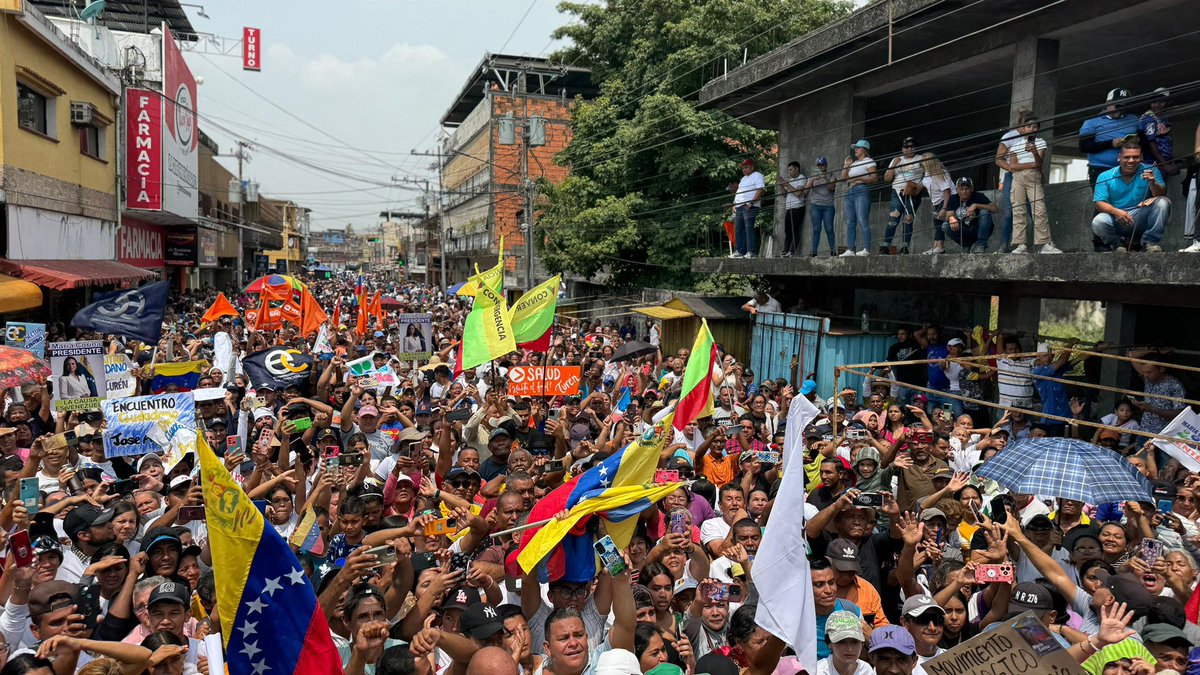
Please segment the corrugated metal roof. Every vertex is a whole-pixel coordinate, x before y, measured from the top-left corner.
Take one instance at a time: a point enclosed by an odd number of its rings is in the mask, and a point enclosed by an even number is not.
[[[147,34],[165,21],[173,33],[181,33],[190,35],[175,35],[176,39],[183,40],[194,39],[194,29],[187,15],[178,0],[107,0],[104,11],[100,15],[98,20],[100,24],[112,30]],[[72,11],[70,0],[28,0],[47,16],[77,19],[86,2],[76,2]]]
[[[633,308],[632,311],[653,318],[664,320],[668,320],[684,318],[694,316],[693,313],[683,310],[662,306],[646,306],[644,307]]]
[[[696,315],[709,320],[743,318],[749,321],[749,315],[740,308],[746,303],[746,299],[740,296],[686,296],[678,296],[668,304],[681,303],[689,309]]]

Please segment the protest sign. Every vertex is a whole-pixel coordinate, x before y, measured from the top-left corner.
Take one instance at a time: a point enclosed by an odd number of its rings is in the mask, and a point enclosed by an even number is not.
[[[405,361],[428,360],[432,355],[432,337],[431,314],[398,314],[395,319],[399,329],[399,343],[396,358]]]
[[[1188,470],[1194,472],[1200,471],[1200,416],[1189,407],[1185,407],[1159,434],[1181,440],[1176,441],[1168,441],[1160,439],[1153,439],[1153,444],[1178,461]]]
[[[509,369],[508,376],[508,395],[513,396],[562,396],[578,394],[581,378],[581,368],[577,366],[517,366]]]
[[[104,400],[103,409],[107,427],[104,437],[105,457],[109,458],[163,452],[169,455],[173,452],[180,457],[196,448],[195,415],[194,399],[190,393],[178,393]]]
[[[45,359],[45,324],[37,323],[9,322],[6,325],[5,342],[7,346],[26,350],[34,354],[40,359]]]
[[[345,364],[347,371],[346,377],[354,376],[355,377],[364,377],[371,374],[375,371],[372,355],[368,355],[361,358],[350,361]]]
[[[927,675],[965,675],[969,673],[1023,673],[1053,675],[1086,675],[1086,671],[1076,662],[1041,623],[1033,612],[1026,612],[1013,619],[1006,621],[999,627],[985,632],[923,663]]]
[[[136,392],[137,382],[133,374],[133,366],[126,354],[120,353],[104,356],[107,396],[109,398],[125,398]]]
[[[102,341],[77,341],[54,343],[48,345],[53,384],[53,394],[52,399],[55,411],[100,409],[100,400],[108,396],[105,381],[104,351]]]

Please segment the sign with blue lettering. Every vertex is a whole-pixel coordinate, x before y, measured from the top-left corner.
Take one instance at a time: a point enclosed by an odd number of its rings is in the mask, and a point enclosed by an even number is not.
[[[105,457],[109,458],[157,453],[179,457],[189,452],[194,452],[196,447],[195,410],[194,400],[191,393],[131,397],[120,399],[106,399],[103,403],[103,411],[108,425],[104,435]]]

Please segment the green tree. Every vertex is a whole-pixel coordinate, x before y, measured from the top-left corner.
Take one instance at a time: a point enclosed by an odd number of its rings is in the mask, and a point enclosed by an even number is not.
[[[744,55],[756,56],[849,13],[850,3],[834,0],[610,0],[600,4],[560,3],[559,10],[577,19],[554,34],[572,43],[555,58],[591,69],[601,93],[593,100],[575,102],[570,144],[554,161],[571,169],[571,176],[557,185],[542,184],[537,243],[544,264],[554,272],[569,271],[589,278],[604,271],[611,285],[689,288],[697,281],[690,271],[691,260],[724,242],[722,223],[730,211],[728,185],[741,175],[736,164],[745,157],[754,158],[770,184],[774,175],[775,133],[756,129],[719,110],[697,108],[698,91],[727,57],[739,64]],[[769,208],[760,217],[760,232],[771,228]]]

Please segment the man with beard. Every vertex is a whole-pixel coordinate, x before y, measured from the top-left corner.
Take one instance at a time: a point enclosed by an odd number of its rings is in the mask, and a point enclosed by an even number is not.
[[[877,589],[884,587],[885,574],[882,568],[884,561],[890,561],[901,545],[899,530],[895,526],[900,514],[897,503],[888,493],[884,493],[883,513],[894,523],[888,532],[875,533],[876,512],[873,508],[854,507],[854,500],[859,493],[856,489],[850,489],[827,508],[820,511],[807,522],[805,529],[813,556],[824,557],[831,542],[835,539],[847,539],[857,546],[861,577]],[[834,530],[832,534],[824,531],[832,523]]]
[[[899,488],[897,500],[902,511],[909,511],[919,499],[934,493],[933,476],[940,470],[948,470],[948,465],[932,453],[933,440],[931,431],[917,428],[910,433],[909,449],[912,465],[900,470],[898,477],[899,481]]]
[[[95,552],[103,545],[116,539],[111,522],[116,512],[112,509],[101,509],[88,503],[77,507],[67,514],[62,527],[73,544],[63,556],[63,561],[56,576],[59,580],[78,583]]]

